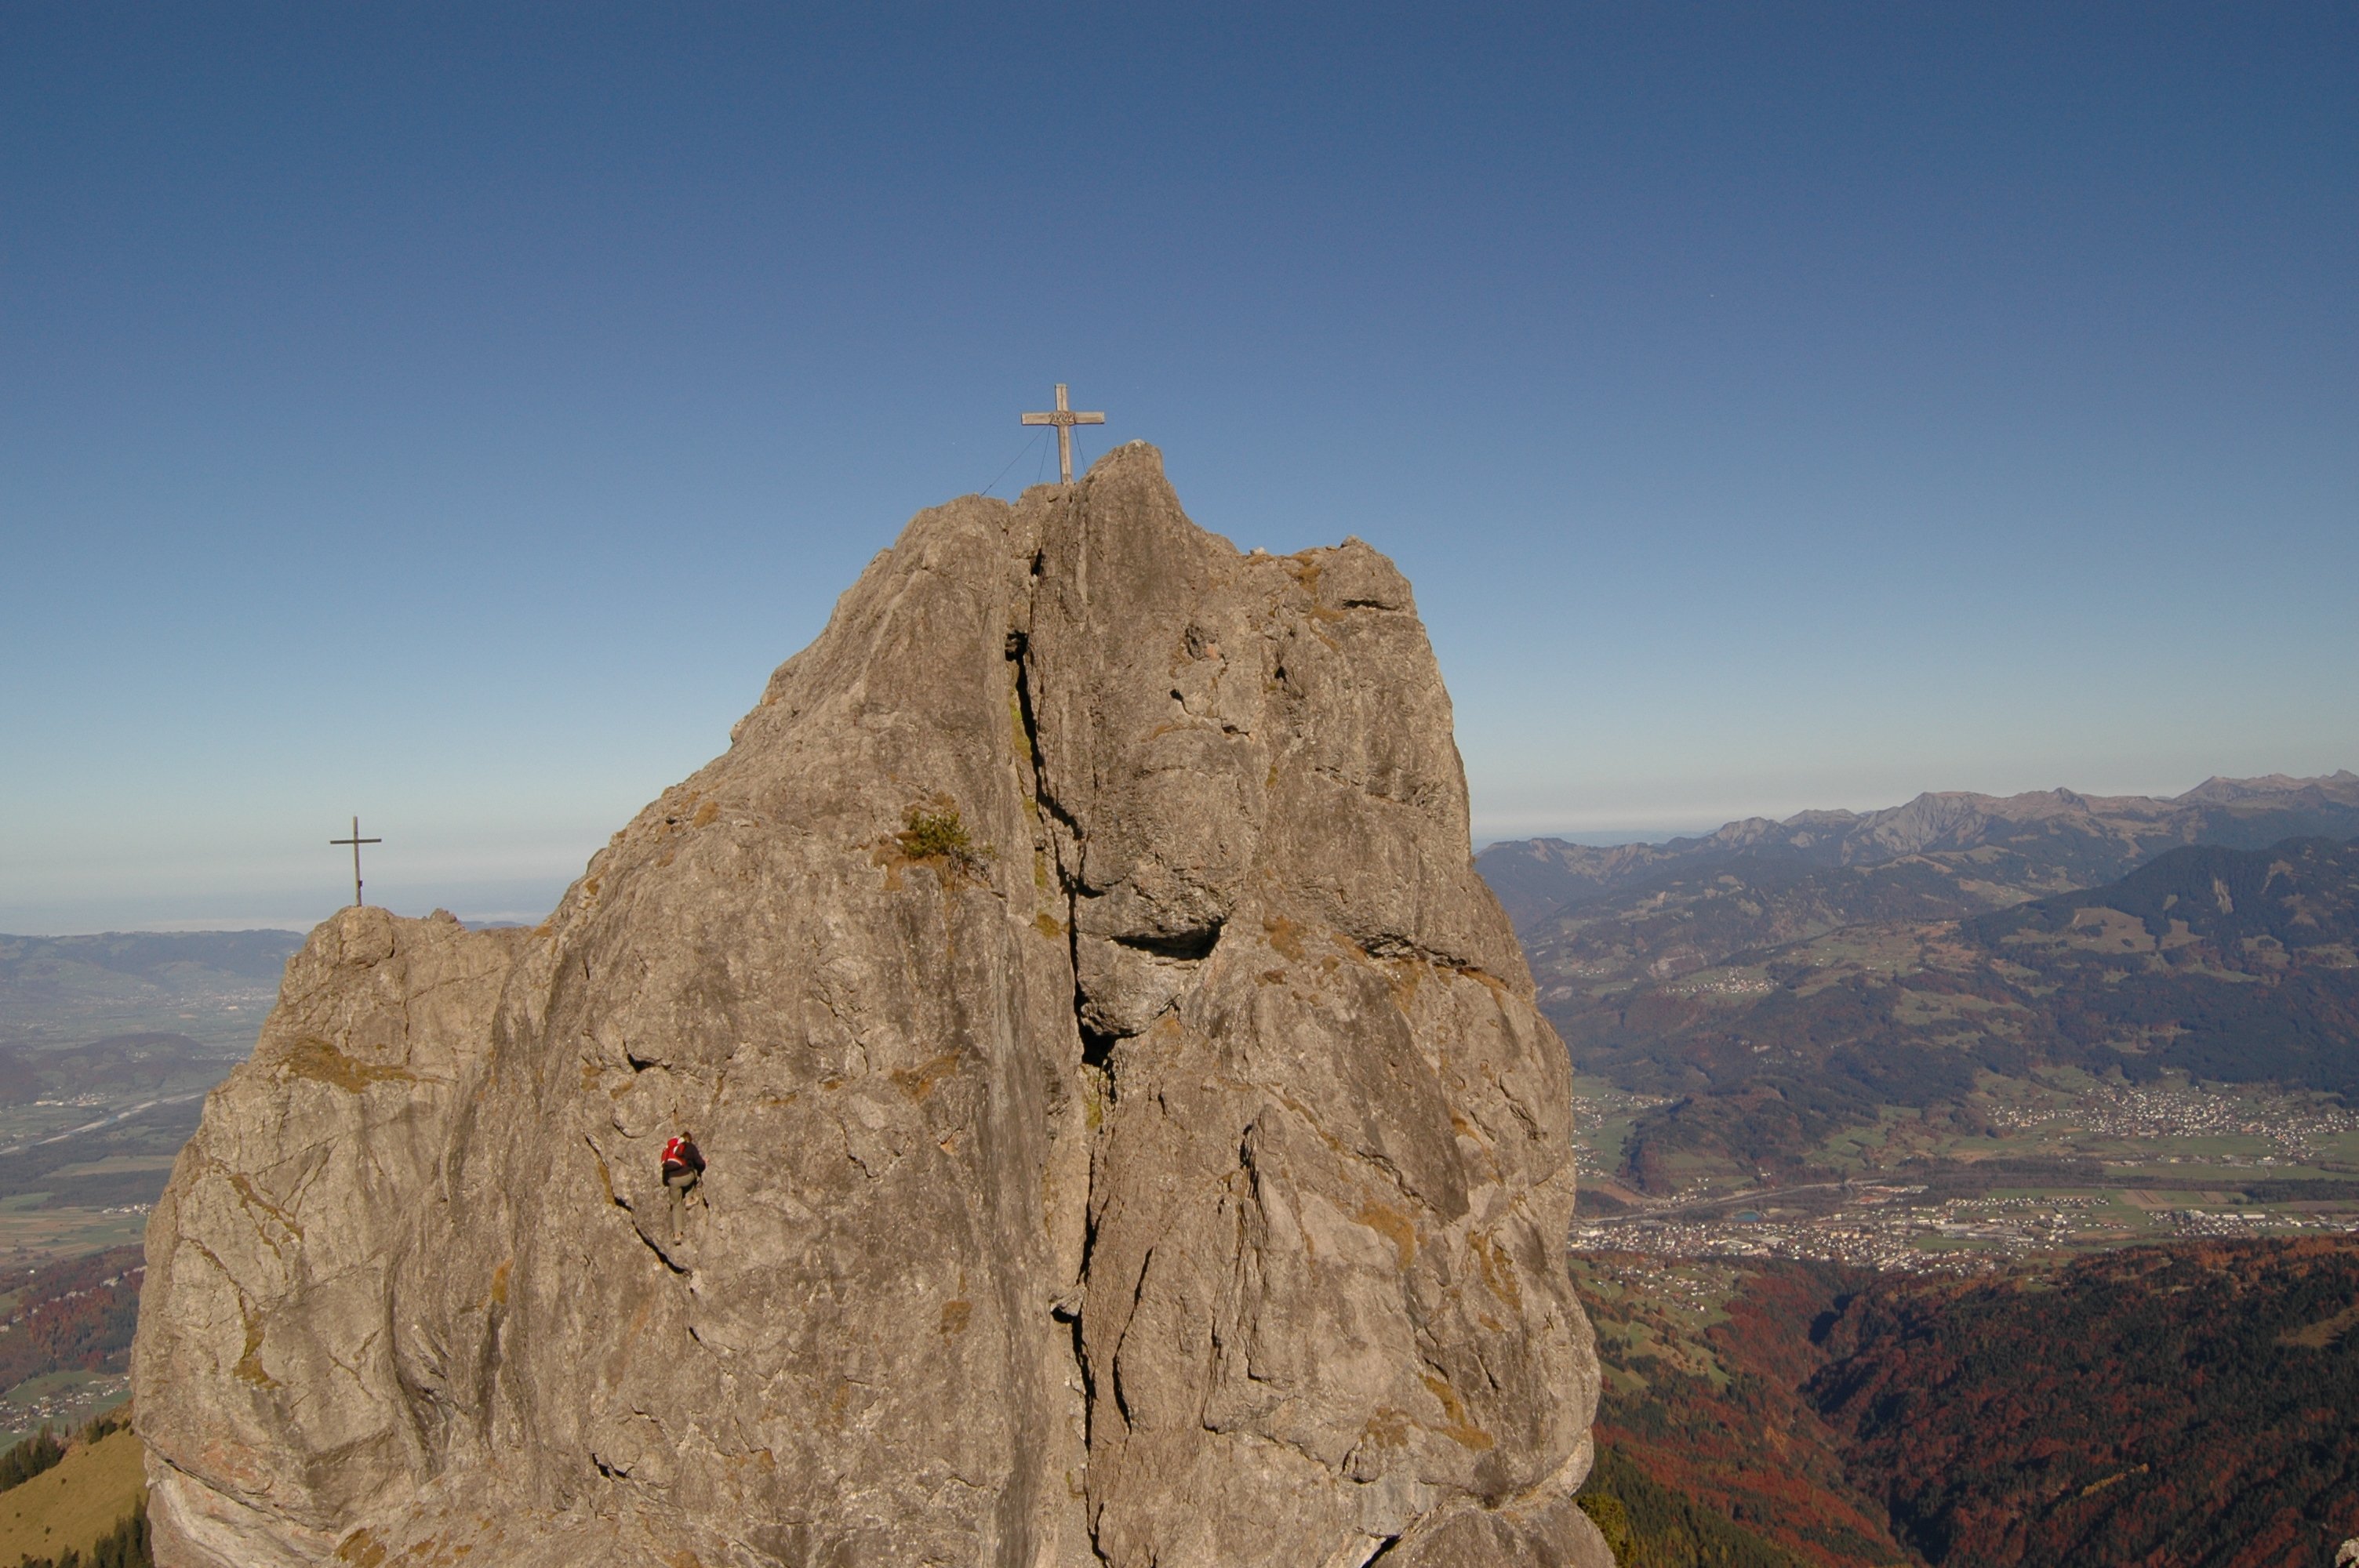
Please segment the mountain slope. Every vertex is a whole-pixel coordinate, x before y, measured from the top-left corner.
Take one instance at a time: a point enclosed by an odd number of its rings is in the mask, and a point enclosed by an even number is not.
[[[2337,1542],[2359,1531],[2359,1454],[2350,1414],[2359,1397],[2359,1335],[2351,1331],[2359,1288],[2359,1249],[2343,1240],[2129,1249],[2085,1259],[2060,1271],[1973,1284],[1884,1281],[1852,1299],[1823,1336],[1827,1362],[1802,1391],[1841,1435],[1854,1481],[1881,1495],[1902,1538],[1933,1563],[2006,1568],[2068,1563],[2098,1568],[2166,1563],[2193,1568],[2261,1568],[2330,1562]]]
[[[1732,1520],[1791,1559],[1826,1568],[1885,1568],[1910,1555],[1890,1534],[1879,1502],[1849,1477],[1837,1433],[1818,1415],[1799,1389],[1824,1361],[1807,1332],[1872,1281],[1872,1276],[1835,1266],[1795,1262],[1736,1263],[1722,1260],[1667,1262],[1635,1254],[1577,1256],[1572,1274],[1596,1333],[1603,1375],[1597,1425],[1598,1446],[1656,1482]],[[1601,1458],[1600,1476],[1614,1473]]]
[[[14,1007],[87,995],[177,998],[218,989],[242,990],[277,985],[288,957],[301,946],[301,934],[273,929],[227,932],[176,933],[141,932],[54,937],[0,935],[0,1005]]]
[[[2359,1243],[2346,1237],[2134,1248],[1967,1280],[1886,1275],[1790,1261],[1654,1259],[1622,1253],[1575,1259],[1575,1277],[1597,1330],[1605,1381],[1599,1411],[1600,1476],[1632,1467],[1817,1568],[1916,1563],[1978,1568],[2260,1568],[2330,1563],[2337,1542],[2359,1532],[2359,1455],[2349,1418],[2359,1387]]]
[[[92,1551],[109,1536],[125,1530],[125,1520],[140,1508],[144,1481],[141,1444],[130,1430],[117,1430],[92,1442],[78,1444],[54,1468],[0,1497],[0,1563],[58,1562],[71,1551],[82,1563],[92,1563]]]
[[[1792,1175],[1811,1147],[1843,1127],[1875,1119],[1878,1106],[1963,1108],[1983,1073],[2018,1076],[2039,1065],[2065,1065],[2144,1082],[2173,1069],[2210,1082],[2277,1084],[2359,1097],[2359,844],[2298,838],[2262,851],[2192,847],[2173,850],[2116,882],[1961,921],[1897,921],[1845,928],[1679,977],[1596,993],[1581,1011],[1559,1014],[1577,1065],[1637,1090],[1683,1098],[1645,1117],[1624,1150],[1636,1178],[1659,1191],[1681,1161]]]
[[[2198,843],[2256,849],[2289,837],[2359,835],[2359,775],[2346,771],[2321,779],[2212,780],[2174,799],[2085,796],[2067,789],[2003,797],[1960,793],[1924,795],[1903,806],[1872,813],[1807,812],[1779,823],[1748,818],[1701,838],[1599,849],[1545,838],[1496,843],[1483,850],[1477,864],[1516,922],[1545,997],[1565,1001],[1579,988],[1615,980],[1669,978],[1744,951],[1870,920],[1958,918],[2114,880],[2166,849]]]

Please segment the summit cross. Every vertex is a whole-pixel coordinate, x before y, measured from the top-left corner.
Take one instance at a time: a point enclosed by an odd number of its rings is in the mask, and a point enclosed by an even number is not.
[[[364,844],[380,844],[383,840],[379,838],[363,838],[359,835],[357,817],[352,817],[351,838],[331,840],[332,847],[351,846],[353,849],[354,885],[354,908],[363,905],[360,847]]]
[[[1072,484],[1071,427],[1077,425],[1104,425],[1106,416],[1102,412],[1079,412],[1069,410],[1067,384],[1057,384],[1055,389],[1056,408],[1052,411],[1022,413],[1021,423],[1026,426],[1052,426],[1056,427],[1060,465],[1060,483]]]

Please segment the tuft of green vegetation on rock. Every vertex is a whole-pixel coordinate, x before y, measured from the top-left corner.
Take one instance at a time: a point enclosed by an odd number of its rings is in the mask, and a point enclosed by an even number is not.
[[[984,874],[990,849],[974,844],[955,805],[944,798],[927,806],[910,806],[905,816],[905,827],[894,836],[902,855],[910,861],[936,861],[957,874],[979,878]]]

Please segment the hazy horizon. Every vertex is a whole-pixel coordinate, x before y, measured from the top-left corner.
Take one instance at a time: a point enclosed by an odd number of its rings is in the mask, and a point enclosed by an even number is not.
[[[218,914],[165,913],[128,923],[76,915],[75,905],[0,902],[0,935],[67,936],[135,932],[188,932],[267,929],[304,932],[350,902],[350,851],[327,846],[322,835],[321,863],[334,867],[332,877],[309,869],[299,896],[291,884],[235,898],[208,898],[203,894],[128,893],[86,907],[161,911],[216,909]],[[364,862],[366,902],[414,918],[442,908],[473,924],[495,923],[537,924],[552,910],[567,886],[582,873],[593,846],[567,870],[490,881],[454,875],[439,878],[416,876],[389,844],[365,852],[384,858]],[[1750,817],[1783,821],[1804,810],[1846,810],[1863,814],[1904,805],[1922,791],[1900,798],[1870,802],[1813,803],[1784,808],[1747,810],[1656,826],[1572,826],[1485,833],[1479,821],[1471,844],[1476,854],[1495,843],[1545,838],[1603,847],[1702,836]],[[2071,784],[1963,792],[1999,795],[2064,787],[2083,795],[2173,797],[2206,781],[2200,777],[2175,788],[2085,788]],[[45,912],[54,917],[49,925],[27,925],[18,916],[42,917]],[[310,908],[310,914],[255,913],[264,909],[291,911]]]

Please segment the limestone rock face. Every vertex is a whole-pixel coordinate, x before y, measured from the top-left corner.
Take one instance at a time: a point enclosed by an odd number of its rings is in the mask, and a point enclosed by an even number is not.
[[[725,754],[654,802],[607,847],[538,931],[482,934],[356,909],[326,923],[297,958],[254,1059],[217,1090],[153,1217],[134,1378],[162,1564],[482,1562],[525,1564],[1315,1566],[1606,1565],[1604,1545],[1570,1499],[1587,1471],[1596,1364],[1562,1257],[1572,1197],[1568,1072],[1503,914],[1474,872],[1448,702],[1405,580],[1367,546],[1245,557],[1184,517],[1151,448],[1136,444],[1013,505],[970,497],[919,515],[844,597],[821,638],[777,670]],[[675,1209],[656,1152],[686,1129],[708,1160],[701,1185]]]

